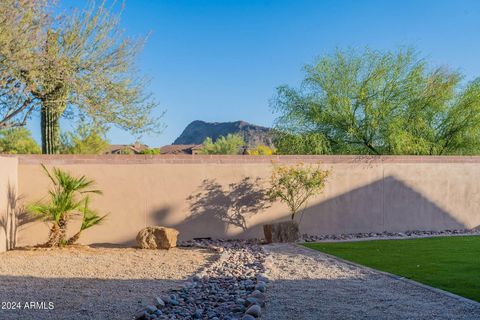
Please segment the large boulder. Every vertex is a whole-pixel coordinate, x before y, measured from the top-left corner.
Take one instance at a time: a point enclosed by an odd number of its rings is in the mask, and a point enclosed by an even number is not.
[[[147,227],[141,230],[138,234],[136,238],[137,243],[140,248],[147,249],[169,249],[173,247],[176,247],[179,231],[175,229],[157,226]]]
[[[296,242],[299,238],[299,227],[297,221],[285,221],[287,222],[282,222],[271,224],[264,225],[264,232],[265,238],[267,243],[285,243]]]

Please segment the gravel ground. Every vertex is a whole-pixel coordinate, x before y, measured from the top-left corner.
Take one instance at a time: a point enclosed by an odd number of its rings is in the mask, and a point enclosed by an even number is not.
[[[264,247],[270,254],[266,261],[267,275],[271,280],[267,294],[267,311],[264,319],[293,319],[297,320],[306,319],[316,320],[321,319],[480,319],[480,305],[466,302],[411,284],[388,277],[379,273],[344,263],[318,252],[305,248],[288,244],[278,244]]]
[[[66,249],[40,249],[32,251],[16,250],[0,254],[0,315],[0,319],[130,319],[140,307],[151,302],[152,298],[159,293],[179,286],[183,280],[195,273],[215,257],[213,253],[204,249],[188,248],[176,248],[169,250],[144,250],[129,248],[99,248],[78,247]],[[24,303],[37,302],[35,306],[28,305],[31,309],[26,308]],[[54,310],[38,310],[48,308],[52,301]],[[20,306],[22,310],[5,310]]]
[[[220,253],[219,258],[184,283],[181,289],[172,290],[167,294],[160,295],[155,298],[156,303],[145,307],[145,309],[138,313],[136,319],[141,320],[163,319],[168,320],[190,320],[194,319],[211,320],[254,320],[262,315],[262,308],[265,304],[265,293],[268,281],[264,274],[264,263],[266,254],[257,241],[193,241],[187,245],[205,247]]]

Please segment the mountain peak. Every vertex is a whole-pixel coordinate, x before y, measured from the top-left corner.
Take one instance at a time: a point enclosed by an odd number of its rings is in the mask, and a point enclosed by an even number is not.
[[[184,144],[201,144],[208,136],[214,141],[221,136],[225,136],[229,134],[237,134],[242,136],[249,147],[253,147],[260,144],[272,145],[270,134],[271,130],[272,129],[255,125],[241,120],[233,122],[207,122],[200,120],[194,120],[184,130],[180,136],[174,141],[173,145]]]

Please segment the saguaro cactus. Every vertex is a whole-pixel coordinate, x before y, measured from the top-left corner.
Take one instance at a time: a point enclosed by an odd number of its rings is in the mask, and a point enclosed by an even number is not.
[[[58,153],[60,144],[60,135],[59,120],[59,116],[58,112],[47,106],[42,106],[41,113],[41,124],[42,146],[42,154],[53,154]]]
[[[67,70],[63,70],[61,54],[58,43],[58,35],[55,31],[49,30],[47,38],[46,53],[43,78],[46,91],[39,94],[38,98],[42,101],[41,114],[42,153],[47,154],[54,154],[59,152],[60,146],[60,118],[66,108],[67,92],[65,85],[65,81],[62,79]]]

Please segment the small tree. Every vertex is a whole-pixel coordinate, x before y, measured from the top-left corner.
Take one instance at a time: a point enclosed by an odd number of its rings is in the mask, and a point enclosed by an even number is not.
[[[209,137],[204,141],[201,149],[199,150],[200,154],[216,154],[231,155],[238,154],[241,147],[245,146],[245,140],[239,135],[233,134],[229,134],[225,137],[221,135],[215,142]]]
[[[86,178],[85,176],[75,177],[66,172],[55,168],[51,174],[43,164],[42,167],[53,184],[53,189],[49,190],[50,199],[50,203],[42,203],[38,202],[27,207],[29,212],[35,216],[43,219],[51,223],[50,233],[49,238],[45,246],[50,247],[59,246],[66,243],[66,233],[69,220],[75,215],[84,214],[89,202],[82,196],[90,193],[99,194],[103,193],[100,190],[90,189],[95,182]]]
[[[286,203],[290,210],[292,220],[299,211],[306,207],[308,200],[313,196],[322,192],[325,186],[330,171],[321,169],[317,166],[305,165],[301,163],[293,166],[275,166],[271,176],[271,186],[268,193],[272,200],[281,199],[279,200]]]

